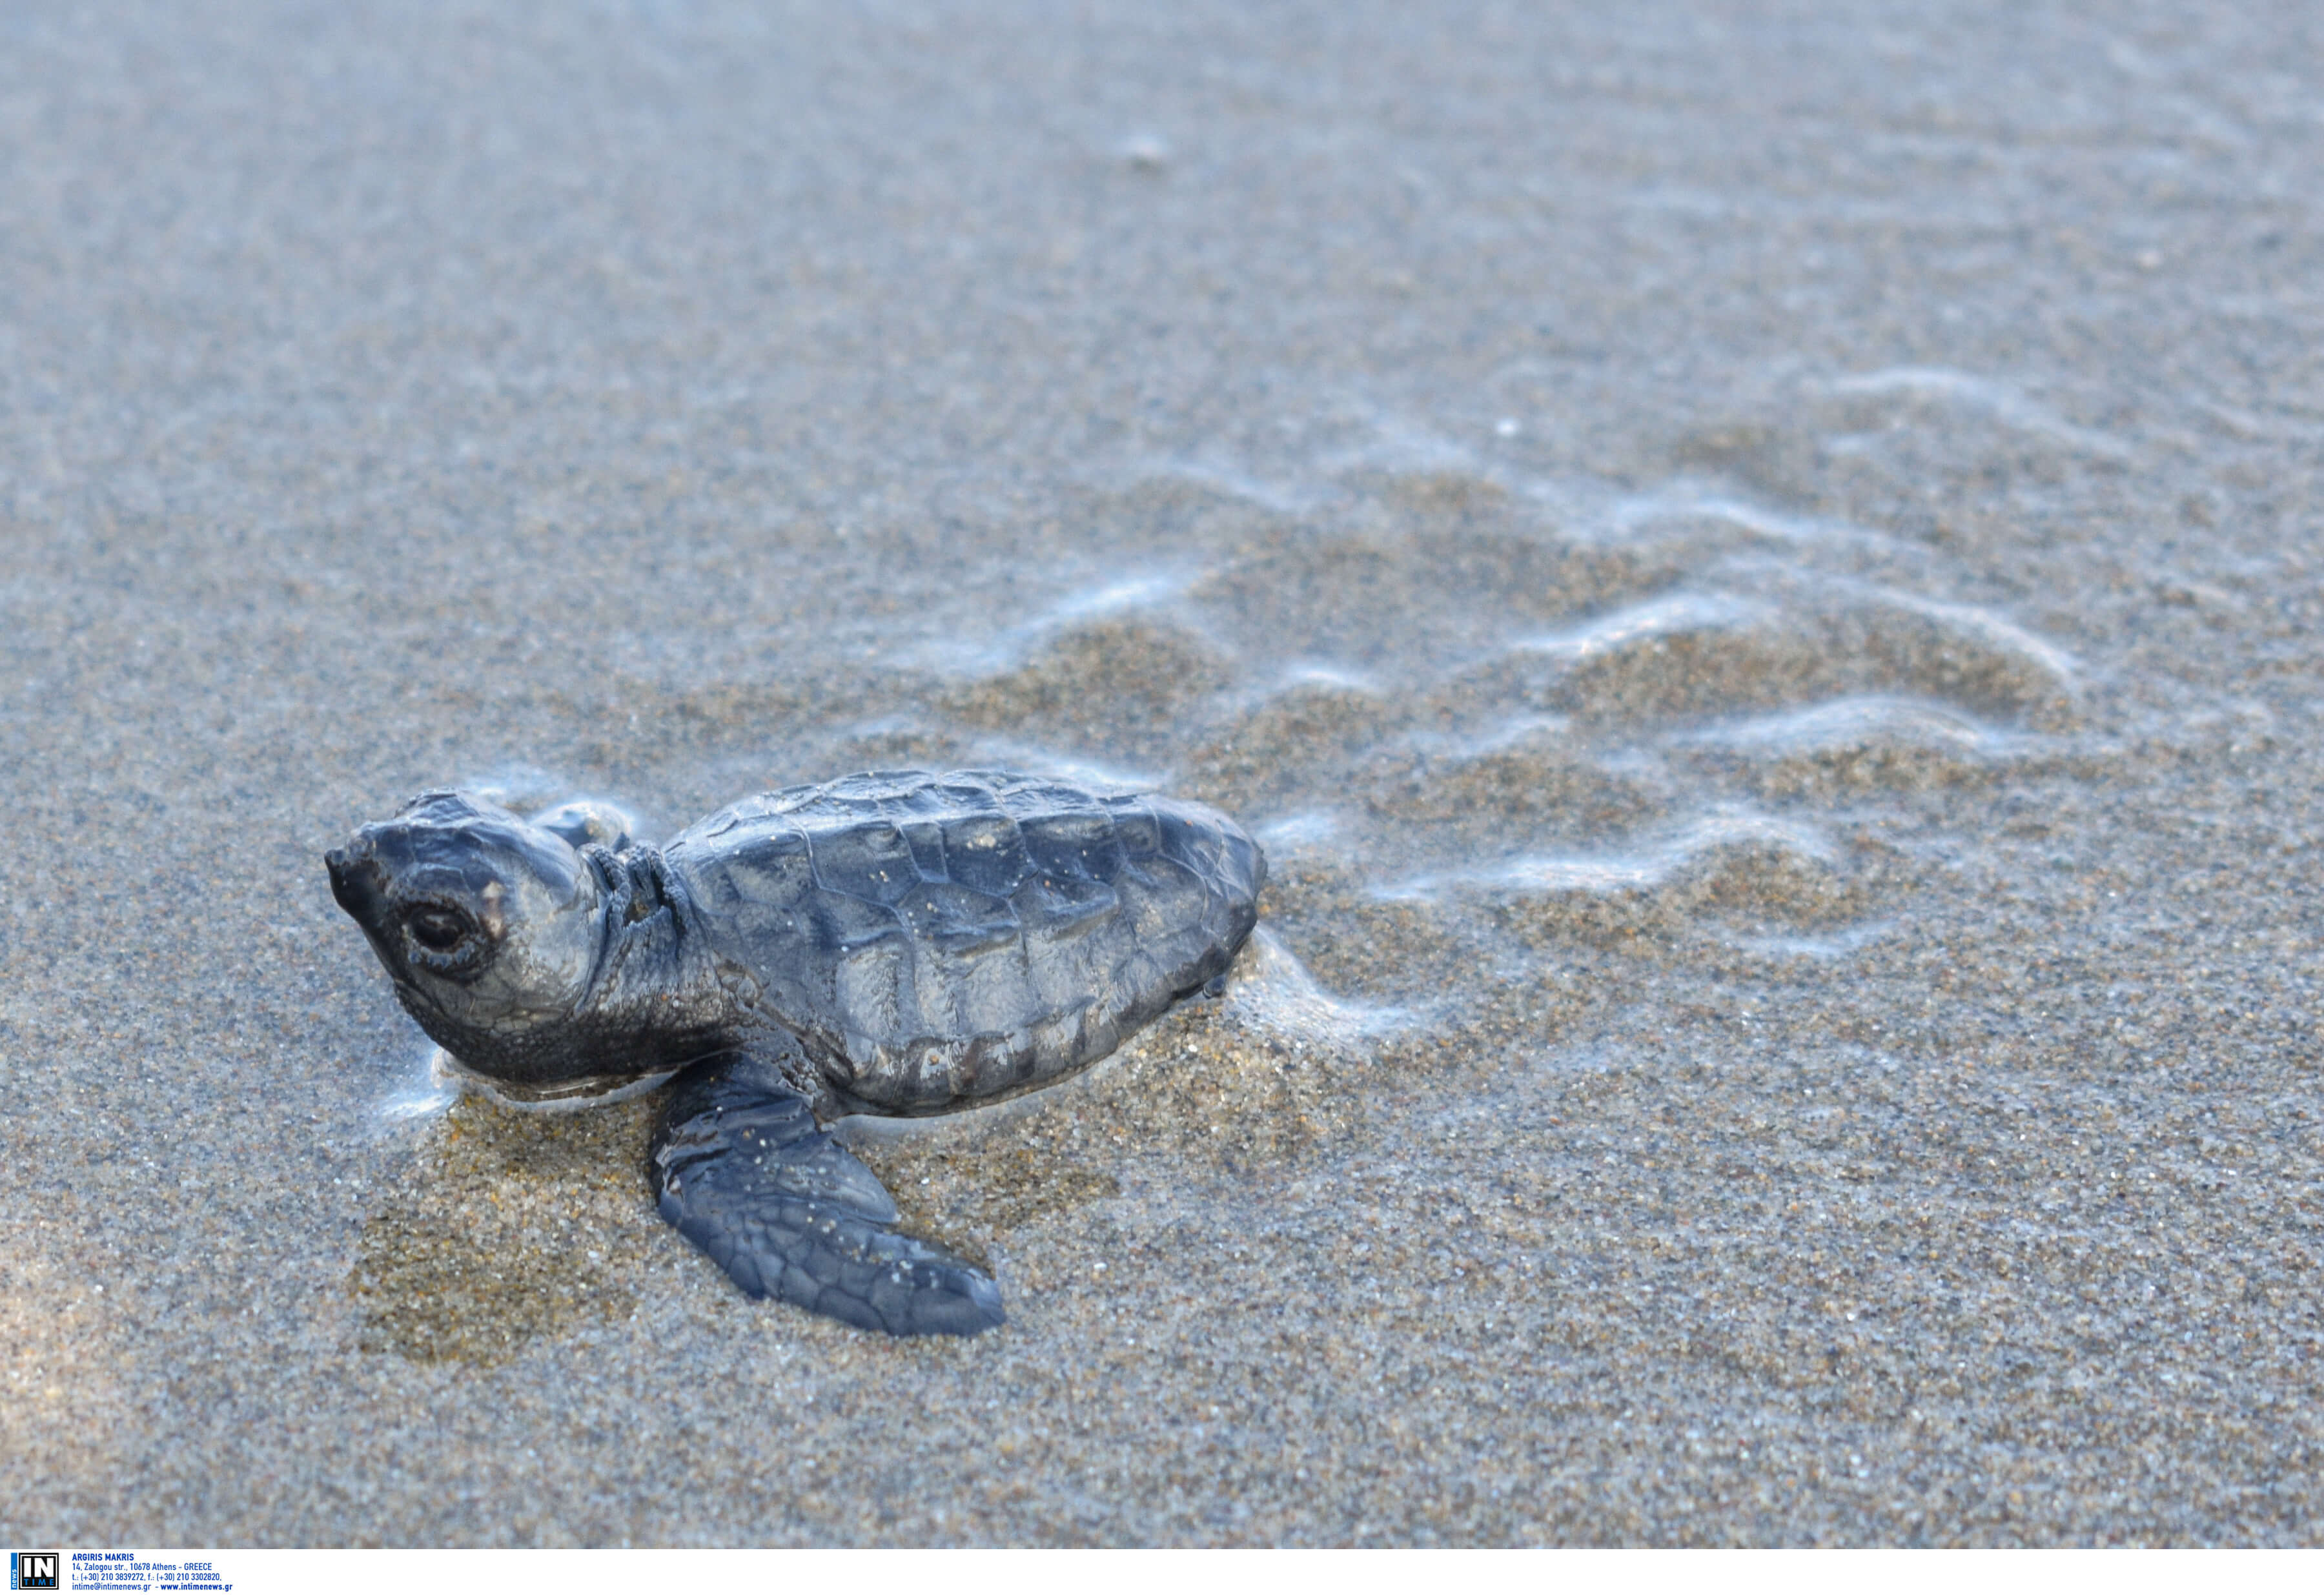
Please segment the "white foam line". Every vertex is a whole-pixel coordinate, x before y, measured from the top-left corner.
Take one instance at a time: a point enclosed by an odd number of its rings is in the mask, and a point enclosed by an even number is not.
[[[1259,827],[1255,834],[1270,853],[1289,853],[1322,844],[1340,831],[1342,823],[1339,816],[1330,811],[1314,809],[1287,816]]]
[[[1233,499],[1244,501],[1277,514],[1293,515],[1310,511],[1321,501],[1316,493],[1280,486],[1230,466],[1213,465],[1183,458],[1164,460],[1137,474],[1133,479],[1134,484],[1182,482]]]
[[[1253,932],[1251,963],[1229,986],[1225,1007],[1229,1016],[1260,1029],[1341,1045],[1402,1028],[1414,1021],[1409,1010],[1401,1007],[1354,1003],[1333,996],[1320,986],[1300,961],[1264,926]]]
[[[2071,654],[1988,609],[1978,605],[1935,599],[1844,576],[1820,574],[1812,579],[1824,588],[1933,620],[1970,634],[2002,651],[2016,653],[2034,661],[2053,676],[2062,687],[2070,690],[2078,680],[2080,663]]]
[[[1767,613],[1761,605],[1725,595],[1681,594],[1637,604],[1600,618],[1571,632],[1515,641],[1509,647],[1519,651],[1553,655],[1578,660],[1605,654],[1638,641],[1693,632],[1734,629]]]
[[[1003,629],[982,642],[966,642],[938,636],[906,651],[903,661],[956,677],[979,678],[1020,667],[1052,635],[1089,621],[1166,607],[1185,595],[1202,573],[1188,567],[1169,567],[1130,576],[1092,588],[1070,594],[1030,619]]]
[[[1851,955],[1884,937],[1895,928],[1895,920],[1883,919],[1855,927],[1840,934],[1825,936],[1738,936],[1720,938],[1732,947],[1763,956],[1805,958],[1826,962]]]
[[[1323,687],[1352,692],[1370,696],[1380,696],[1376,683],[1366,676],[1324,661],[1302,660],[1294,662],[1284,669],[1279,678],[1276,696],[1303,687]]]
[[[2071,423],[2006,383],[1945,367],[1903,366],[1837,379],[1830,384],[1832,392],[1877,396],[1903,392],[1940,398],[1982,410],[2021,430],[2049,437],[2108,458],[2128,460],[2134,450],[2109,434]]]
[[[1730,496],[1653,493],[1622,500],[1614,508],[1613,521],[1625,533],[1655,521],[1691,517],[1724,521],[1743,529],[1795,545],[1809,545],[1839,541],[1886,541],[1890,540],[1867,529],[1784,515]]]
[[[980,739],[971,744],[982,767],[1004,768],[1028,774],[1073,781],[1105,793],[1152,792],[1167,784],[1161,772],[1111,766],[1052,751],[1038,745],[1009,739]]]
[[[1628,890],[1651,890],[1707,853],[1729,845],[1775,845],[1829,864],[1833,851],[1821,835],[1802,825],[1761,816],[1714,815],[1698,820],[1651,852],[1583,855],[1528,855],[1508,861],[1489,869],[1422,876],[1376,890],[1376,900],[1406,901],[1433,899],[1449,890],[1473,889],[1543,894],[1573,892],[1603,895]]]
[[[1913,697],[1886,695],[1859,695],[1833,699],[1799,709],[1734,719],[1676,734],[1670,740],[1676,744],[1743,748],[1816,747],[1854,733],[1884,732],[1951,743],[1983,752],[1997,748],[2006,739],[1950,706]]]
[[[527,1098],[505,1093],[495,1081],[470,1070],[440,1047],[430,1055],[430,1078],[438,1089],[456,1098],[460,1094],[475,1095],[514,1111],[550,1116],[567,1114],[632,1100],[657,1089],[678,1073],[674,1068],[635,1078],[607,1090],[543,1099]]]
[[[1187,591],[1193,578],[1185,572],[1173,570],[1130,576],[1087,592],[1070,595],[1023,629],[1036,633],[1080,621],[1122,613],[1167,602]]]
[[[1571,719],[1561,715],[1522,715],[1496,724],[1492,729],[1465,742],[1454,741],[1449,747],[1454,759],[1469,761],[1517,749],[1536,735],[1566,736],[1571,731]]]
[[[445,1056],[440,1047],[431,1047],[420,1064],[419,1080],[405,1083],[380,1105],[380,1117],[392,1124],[439,1116],[456,1103],[462,1094],[458,1087],[440,1072],[438,1061]]]

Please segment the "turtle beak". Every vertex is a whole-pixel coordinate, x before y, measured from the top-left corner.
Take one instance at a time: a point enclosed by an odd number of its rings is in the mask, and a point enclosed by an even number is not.
[[[374,926],[381,897],[381,871],[367,844],[358,840],[346,848],[327,852],[324,861],[331,880],[333,894],[339,906],[366,929]]]

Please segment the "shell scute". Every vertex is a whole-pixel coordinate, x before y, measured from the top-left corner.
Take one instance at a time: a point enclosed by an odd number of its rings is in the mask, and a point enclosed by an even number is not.
[[[785,826],[779,829],[758,831],[732,849],[715,875],[714,891],[752,904],[785,907],[796,904],[816,884],[807,837],[794,827]]]
[[[880,942],[903,942],[908,935],[904,923],[892,907],[865,897],[828,890],[807,893],[798,922],[810,945],[802,950],[812,958],[836,959],[847,957],[862,948]]]
[[[899,827],[883,818],[873,818],[865,823],[842,827],[819,826],[807,832],[816,884],[826,891],[891,907],[924,883],[912,848]]]
[[[948,851],[944,825],[934,818],[921,817],[898,823],[897,826],[910,854],[914,866],[924,882],[942,882],[949,880]]]
[[[863,1032],[876,1046],[891,1046],[927,1029],[914,978],[915,950],[907,936],[898,934],[852,949],[837,964],[834,990],[841,1011],[848,1016],[852,1028]]]
[[[1117,839],[1126,858],[1136,861],[1158,853],[1163,848],[1163,834],[1160,822],[1150,806],[1140,799],[1110,799],[1106,806],[1114,824]]]
[[[1015,821],[995,805],[991,813],[973,813],[944,827],[945,876],[954,882],[996,898],[1010,898],[1035,869]]]
[[[1125,862],[1123,848],[1111,816],[1099,809],[1084,809],[1019,819],[1019,828],[1033,866],[1048,875],[1074,880],[1108,881],[1119,873]]]
[[[954,881],[925,880],[895,904],[896,913],[910,936],[919,944],[951,954],[972,955],[1018,945],[1022,928],[1017,909],[1009,897],[992,895]]]

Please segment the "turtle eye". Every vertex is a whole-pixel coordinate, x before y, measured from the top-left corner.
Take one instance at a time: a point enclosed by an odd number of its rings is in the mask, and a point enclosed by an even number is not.
[[[466,984],[479,977],[496,952],[496,932],[465,907],[441,901],[414,903],[402,909],[401,919],[404,940],[403,961],[412,969]]]
[[[414,942],[424,950],[440,954],[452,953],[470,934],[473,928],[466,917],[455,910],[439,907],[425,907],[410,914],[406,920],[407,930]]]

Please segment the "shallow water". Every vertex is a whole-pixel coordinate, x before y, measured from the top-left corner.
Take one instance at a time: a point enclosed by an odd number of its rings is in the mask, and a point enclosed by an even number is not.
[[[2312,1542],[2324,1533],[2316,721],[2324,386],[2315,31],[2301,16],[2154,6],[2106,27],[2067,11],[1459,13],[1025,10],[611,5],[532,19],[458,4],[305,9],[13,6],[0,22],[0,539],[9,857],[0,944],[0,1433],[14,1542]],[[955,1122],[844,1127],[917,1225],[997,1269],[1011,1323],[974,1342],[892,1344],[742,1296],[652,1214],[640,1170],[651,1101],[552,1118],[448,1097],[323,877],[321,850],[420,788],[457,779],[528,804],[609,797],[662,834],[746,792],[870,767],[1001,763],[1167,786],[1237,814],[1272,859],[1263,930],[1223,998],[1185,1007],[1069,1086]]]

